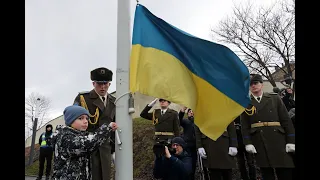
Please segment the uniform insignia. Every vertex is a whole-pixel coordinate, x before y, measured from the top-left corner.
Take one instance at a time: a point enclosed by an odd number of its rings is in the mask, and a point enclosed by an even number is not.
[[[101,69],[100,72],[100,74],[105,74],[105,70],[103,69]]]

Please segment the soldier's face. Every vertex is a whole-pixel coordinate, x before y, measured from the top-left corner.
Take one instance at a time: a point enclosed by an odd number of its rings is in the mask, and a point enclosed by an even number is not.
[[[161,100],[160,102],[159,100],[160,106],[161,108],[165,109],[169,106],[169,102],[165,100]]]
[[[250,84],[250,91],[253,93],[260,93],[258,92],[262,91],[263,84],[259,82],[254,82]]]
[[[93,82],[93,85],[96,92],[101,96],[105,96],[111,83],[106,81],[107,82]]]
[[[51,126],[47,127],[47,131],[51,131],[51,127],[49,127]]]
[[[88,123],[89,117],[86,115],[82,115],[76,119],[71,125],[71,127],[72,127],[78,130],[82,131],[86,131],[86,130],[88,127]]]

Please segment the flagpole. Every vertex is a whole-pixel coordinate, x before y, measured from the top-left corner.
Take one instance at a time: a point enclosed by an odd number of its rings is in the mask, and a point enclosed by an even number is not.
[[[116,133],[115,160],[115,171],[116,169],[115,178],[117,180],[133,180],[133,144],[132,119],[129,113],[129,64],[131,47],[130,28],[130,0],[118,0],[117,21],[117,59],[116,82],[116,94],[117,98],[116,103],[116,121],[118,125],[118,132]]]

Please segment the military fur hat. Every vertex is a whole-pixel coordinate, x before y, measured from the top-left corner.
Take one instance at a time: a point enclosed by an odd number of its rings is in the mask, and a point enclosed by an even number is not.
[[[113,72],[110,70],[106,68],[102,67],[100,68],[99,68],[92,70],[90,74],[92,75],[90,76],[92,81],[112,81]]]
[[[274,93],[280,93],[280,89],[278,87],[274,87],[273,90]]]
[[[168,100],[161,98],[160,97],[159,102],[162,101],[167,101],[170,105],[171,102]]]
[[[258,74],[253,74],[255,75],[252,75],[250,82],[250,83],[254,82],[258,82],[263,83],[263,81],[262,76]]]

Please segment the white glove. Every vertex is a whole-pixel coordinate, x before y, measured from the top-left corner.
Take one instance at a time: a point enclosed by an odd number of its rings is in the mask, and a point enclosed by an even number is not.
[[[204,149],[205,148],[200,147],[202,148],[198,148],[198,152],[201,157],[201,158],[206,159],[207,158],[206,153]]]
[[[228,154],[232,156],[236,156],[238,152],[236,147],[229,147],[229,153]]]
[[[287,153],[291,152],[295,152],[295,144],[286,144],[286,151]]]
[[[112,155],[112,161],[114,165],[115,163],[115,152],[113,152]]]
[[[257,152],[255,148],[252,144],[249,144],[245,146],[245,148],[248,153],[253,153],[251,154],[256,153],[257,153]]]
[[[157,101],[159,99],[157,98],[155,99],[147,105],[150,107],[153,107]]]

